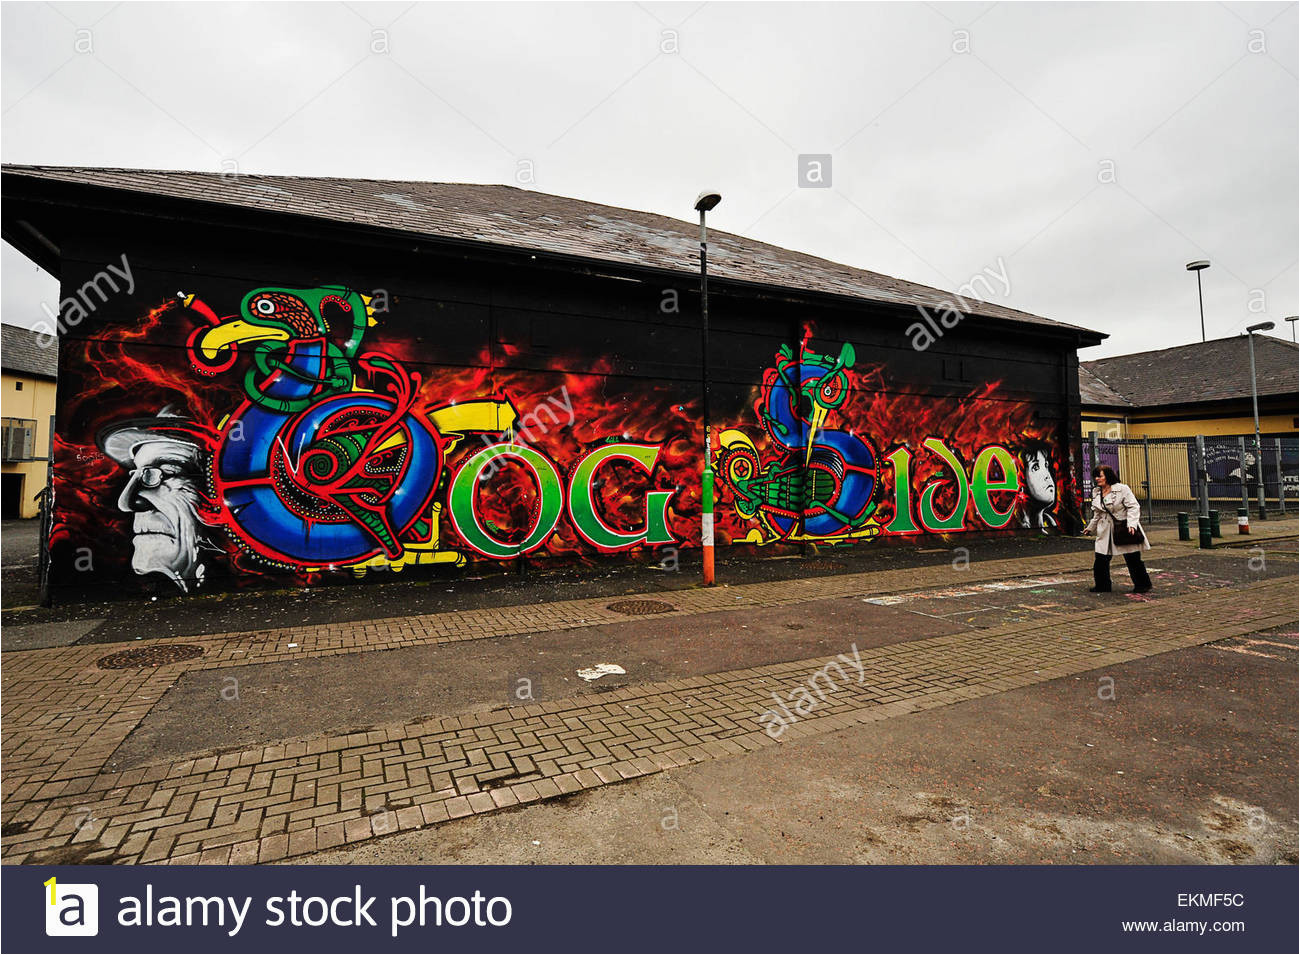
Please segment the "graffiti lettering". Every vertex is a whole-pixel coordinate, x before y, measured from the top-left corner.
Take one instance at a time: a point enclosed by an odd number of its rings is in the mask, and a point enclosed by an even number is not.
[[[510,559],[525,555],[543,545],[554,530],[563,509],[563,486],[557,469],[548,458],[530,447],[510,444],[497,444],[484,449],[472,457],[457,473],[452,483],[449,496],[449,514],[454,527],[467,546],[484,556],[499,559]],[[539,504],[533,513],[531,524],[520,544],[512,544],[499,538],[482,525],[476,504],[475,493],[482,482],[480,473],[502,457],[516,460],[527,469],[536,487]]]
[[[1002,528],[1011,521],[1016,509],[1014,495],[1020,485],[1016,477],[1015,460],[1009,451],[996,445],[981,450],[973,466],[971,488],[974,505],[979,518],[991,528]],[[1010,492],[1013,496],[1012,502],[1003,510],[999,510],[994,502],[992,495],[999,492]],[[995,464],[1002,475],[999,480],[991,477],[991,471]]]
[[[625,443],[614,443],[594,450],[586,455],[574,469],[568,488],[568,511],[570,519],[582,538],[602,552],[614,552],[642,544],[660,545],[677,543],[668,528],[668,506],[675,492],[655,491],[646,494],[645,524],[639,531],[621,532],[608,526],[601,517],[595,500],[593,483],[598,470],[608,462],[622,459],[638,464],[647,474],[651,474],[661,450],[656,446]]]
[[[969,484],[962,462],[942,441],[936,438],[927,438],[922,446],[939,457],[952,473],[957,490],[957,499],[948,518],[938,518],[935,505],[935,496],[949,484],[950,478],[940,477],[928,482],[922,490],[919,507],[919,518],[924,529],[930,532],[949,532],[963,529],[969,500]]]
[[[756,543],[812,540],[835,544],[883,535],[939,534],[1006,527],[1020,509],[1024,527],[1056,527],[1057,490],[1050,444],[1032,436],[1020,451],[1025,475],[1024,492],[1016,456],[1001,443],[983,443],[969,469],[953,441],[930,434],[921,440],[919,451],[902,442],[882,458],[879,470],[872,442],[852,426],[855,400],[863,402],[854,347],[845,343],[837,357],[812,351],[805,342],[797,352],[785,345],[777,353],[775,365],[766,371],[755,408],[769,440],[766,456],[745,432],[733,429],[722,432],[719,472],[732,493],[737,514],[758,523],[744,540]],[[874,512],[880,487],[890,487],[893,513],[884,523]],[[920,483],[919,498],[912,491]]]
[[[881,530],[874,516],[878,489],[876,452],[870,442],[850,431],[824,427],[829,417],[847,401],[851,390],[849,372],[857,360],[853,345],[845,343],[837,356],[818,354],[802,347],[797,358],[787,345],[779,350],[775,367],[765,373],[757,410],[771,443],[781,450],[762,461],[753,440],[740,430],[724,430],[720,437],[719,472],[735,494],[736,510],[744,517],[758,519],[760,526],[745,539],[758,543],[817,540],[834,543],[875,537]]]
[[[969,475],[956,453],[941,439],[931,437],[924,440],[923,447],[934,454],[945,466],[940,475],[927,482],[922,489],[915,519],[910,506],[913,476],[912,453],[905,447],[896,448],[886,459],[893,472],[895,514],[885,531],[890,534],[949,533],[973,529],[968,512],[972,506],[979,523],[991,529],[1002,529],[1012,520],[1020,500],[1016,493],[1020,490],[1015,458],[1008,450],[996,444],[982,449],[971,467]],[[955,488],[955,502],[947,517],[938,517],[936,497],[949,487]]]
[[[566,489],[553,462],[531,447],[505,443],[483,449],[462,466],[451,483],[449,516],[460,538],[477,553],[496,559],[510,559],[527,554],[544,545],[556,528],[561,513],[566,511],[572,524],[584,540],[602,552],[616,552],[643,544],[658,545],[678,543],[668,528],[668,507],[675,491],[653,491],[646,494],[644,525],[639,530],[624,532],[610,526],[600,515],[596,497],[597,472],[608,462],[626,459],[651,474],[661,451],[658,446],[628,443],[613,443],[594,449],[583,456],[573,470]],[[484,471],[503,459],[512,459],[525,466],[538,496],[523,541],[513,545],[482,525],[475,496]]]

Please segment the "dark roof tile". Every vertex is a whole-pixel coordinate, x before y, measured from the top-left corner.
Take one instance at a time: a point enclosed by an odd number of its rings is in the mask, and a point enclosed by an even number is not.
[[[1085,364],[1080,364],[1078,377],[1081,403],[1086,406],[1131,406],[1131,402],[1122,395],[1112,389],[1100,378],[1087,368]]]
[[[479,242],[537,252],[567,254],[595,260],[690,274],[696,272],[697,226],[682,220],[501,185],[489,185],[253,175],[228,176],[198,172],[4,165],[5,176],[49,180],[326,219],[343,223],[379,224],[398,231],[451,240]],[[942,310],[962,303],[951,293],[723,232],[710,231],[712,276],[790,290],[837,294],[858,299]],[[1092,332],[1004,306],[969,299],[965,312],[1025,324]]]
[[[25,328],[4,323],[0,328],[0,363],[6,371],[49,378],[57,378],[58,351],[57,340],[51,336],[44,336]]]
[[[1251,397],[1251,386],[1247,336],[1232,337],[1080,363],[1080,391],[1083,404],[1110,404],[1114,402],[1093,399],[1105,397],[1092,380],[1099,380],[1106,390],[1120,396],[1133,406],[1147,407],[1246,399]],[[1296,344],[1260,334],[1255,341],[1256,375],[1259,396],[1295,395],[1300,391]]]

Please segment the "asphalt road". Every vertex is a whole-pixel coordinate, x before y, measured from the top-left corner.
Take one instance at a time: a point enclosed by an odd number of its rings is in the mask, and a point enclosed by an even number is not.
[[[35,519],[25,520],[5,520],[0,523],[0,590],[3,590],[3,607],[29,606],[37,603],[39,593],[38,578],[39,521]]]

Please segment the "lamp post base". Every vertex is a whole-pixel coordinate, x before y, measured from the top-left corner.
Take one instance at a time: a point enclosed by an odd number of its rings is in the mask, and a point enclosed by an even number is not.
[[[713,586],[715,578],[714,545],[714,471],[707,463],[702,476],[702,504],[701,537],[703,552],[703,582],[705,586]]]

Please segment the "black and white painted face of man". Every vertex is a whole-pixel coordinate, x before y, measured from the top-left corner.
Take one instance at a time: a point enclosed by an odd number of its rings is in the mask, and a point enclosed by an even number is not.
[[[161,436],[156,439],[137,444],[132,451],[131,474],[117,502],[121,512],[134,514],[132,568],[138,574],[160,573],[168,577],[184,592],[202,580],[204,569],[200,559],[201,537],[197,506],[199,498],[196,482],[200,467],[199,450],[194,444]]]
[[[1026,492],[1029,498],[1038,504],[1047,507],[1056,504],[1057,488],[1047,455],[1041,450],[1025,456],[1025,469]]]

